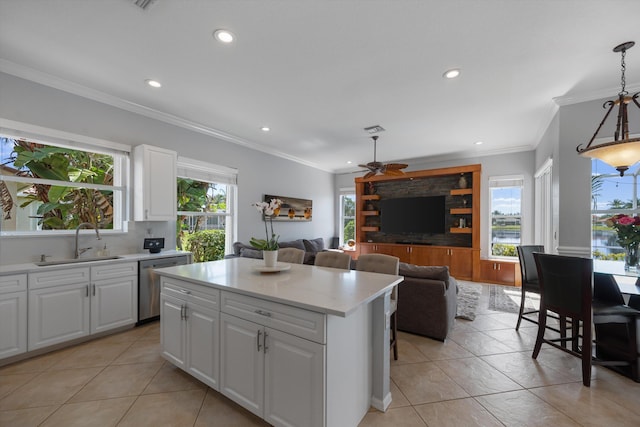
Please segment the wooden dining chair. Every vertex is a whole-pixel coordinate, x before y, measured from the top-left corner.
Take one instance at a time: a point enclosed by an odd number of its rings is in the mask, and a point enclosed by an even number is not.
[[[316,254],[314,265],[316,266],[338,268],[348,270],[350,270],[351,266],[351,256],[345,253],[334,251],[323,251]]]
[[[382,254],[364,254],[359,256],[356,265],[356,270],[393,275],[398,275],[399,269],[399,258],[393,256]],[[397,284],[392,290],[390,302],[390,348],[393,350],[394,360],[398,360],[397,339],[397,288]]]
[[[297,248],[282,248],[278,250],[278,262],[284,262],[298,264],[303,264],[305,253],[305,251]]]
[[[538,275],[533,252],[544,252],[544,246],[540,245],[523,245],[517,247],[522,282],[521,291],[521,299],[517,322],[515,329],[518,331],[522,320],[537,324],[537,319],[526,316],[538,314],[538,310],[533,310],[525,311],[526,292],[540,294],[540,289],[538,281]]]
[[[640,323],[640,311],[626,305],[615,278],[611,274],[594,273],[593,298],[593,316],[595,336],[596,357],[602,365],[607,365],[612,369],[619,372],[640,383],[640,351],[638,339],[638,323]]]
[[[541,296],[537,335],[532,357],[536,360],[544,343],[581,358],[583,382],[584,386],[590,386],[592,364],[611,366],[630,366],[630,357],[616,353],[609,359],[593,358],[592,323],[601,331],[601,344],[595,343],[612,350],[612,337],[605,332],[614,325],[629,322],[624,317],[632,313],[628,310],[636,311],[626,306],[619,306],[619,298],[612,302],[604,301],[594,301],[593,296],[594,273],[592,259],[539,253],[533,253],[538,273]],[[561,316],[571,319],[572,324],[570,336],[556,338],[545,338],[547,310],[551,310]],[[599,284],[596,294],[600,296],[610,294],[612,289],[603,289],[602,276],[596,276]],[[565,347],[561,344],[571,342],[571,348]]]

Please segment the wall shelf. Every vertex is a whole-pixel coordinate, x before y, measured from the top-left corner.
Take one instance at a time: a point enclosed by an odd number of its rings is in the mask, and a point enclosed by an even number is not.
[[[379,211],[362,211],[362,215],[365,216],[379,216]]]
[[[364,232],[375,232],[379,231],[379,227],[377,226],[364,226],[359,229]]]
[[[472,208],[452,208],[451,207],[450,212],[452,215],[467,214],[472,214]]]
[[[451,228],[450,229],[450,233],[459,234],[471,234],[472,232],[472,228],[468,227],[463,228],[453,227]]]
[[[361,198],[363,200],[380,200],[380,195],[374,194],[370,195],[362,195]]]
[[[471,195],[473,191],[473,188],[466,188],[464,189],[451,189],[450,192],[451,195]]]

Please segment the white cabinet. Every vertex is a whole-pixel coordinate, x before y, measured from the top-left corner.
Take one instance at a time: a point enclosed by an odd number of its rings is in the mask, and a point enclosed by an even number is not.
[[[214,389],[218,391],[219,363],[219,291],[210,288],[206,288],[178,280],[162,277],[161,306],[161,332],[162,354],[169,361],[202,381]]]
[[[168,221],[175,220],[177,215],[177,152],[147,145],[137,145],[133,150],[134,206],[134,221]]]
[[[27,348],[27,274],[17,274],[13,275],[0,276],[0,359],[26,352]]]
[[[325,422],[325,368],[324,315],[280,304],[223,291],[221,295],[222,301],[221,323],[220,392],[274,426],[323,426]],[[295,331],[308,337],[316,337],[320,342],[314,342],[282,330]]]
[[[33,273],[29,274],[29,299],[28,350],[34,350],[88,335],[90,331],[90,294],[89,289],[90,267],[59,270]]]
[[[138,293],[137,282],[138,278],[137,274],[138,262],[129,262],[95,266],[91,267],[91,334],[135,323],[137,319],[137,299]]]
[[[28,349],[33,350],[103,331],[135,323],[137,310],[137,262],[111,263],[88,267],[81,267],[60,269],[30,273],[28,277],[29,286],[28,297],[29,312],[28,317]]]

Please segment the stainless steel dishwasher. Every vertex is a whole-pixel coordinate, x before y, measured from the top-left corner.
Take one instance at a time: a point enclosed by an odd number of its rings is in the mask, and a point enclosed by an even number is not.
[[[144,323],[158,319],[160,314],[160,276],[155,273],[153,269],[188,264],[189,260],[187,255],[178,256],[139,261],[138,302],[138,324]]]

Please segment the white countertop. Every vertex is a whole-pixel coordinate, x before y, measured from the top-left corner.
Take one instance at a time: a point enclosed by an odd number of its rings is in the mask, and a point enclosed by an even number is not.
[[[283,303],[313,311],[345,317],[360,306],[369,302],[388,291],[403,280],[402,276],[390,275],[297,264],[291,264],[291,270],[266,274],[254,271],[252,267],[263,265],[263,260],[239,257],[217,261],[200,263],[157,269],[158,274],[217,288],[223,290],[227,290],[271,301]]]
[[[126,262],[170,257],[182,255],[189,255],[191,252],[172,250],[164,250],[159,253],[152,254],[147,251],[143,253],[117,255],[118,258],[95,261],[90,261],[78,263],[72,263],[53,265],[39,266],[32,262],[28,263],[5,265],[0,266],[0,275],[7,274],[15,274],[60,269],[95,265],[96,264],[110,262]],[[48,261],[52,261],[50,258]]]

